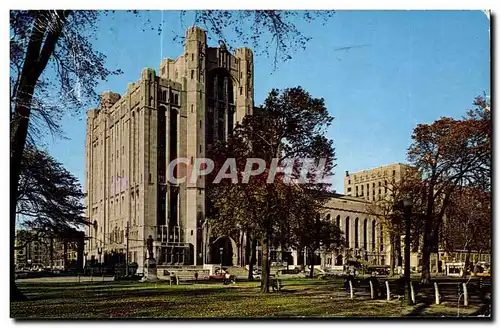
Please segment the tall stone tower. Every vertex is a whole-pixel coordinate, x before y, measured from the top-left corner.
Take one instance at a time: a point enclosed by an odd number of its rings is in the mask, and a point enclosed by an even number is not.
[[[167,178],[170,173],[177,177],[186,176],[186,166],[177,166],[172,172],[168,172],[170,162],[178,158],[184,158],[192,165],[197,158],[203,158],[215,141],[227,138],[235,124],[253,110],[253,54],[249,48],[239,48],[232,55],[221,41],[218,47],[208,47],[206,32],[198,27],[192,27],[187,30],[183,54],[176,59],[163,59],[158,74],[151,68],[143,69],[140,80],[129,84],[123,96],[110,92],[102,94],[100,107],[87,112],[86,161],[86,193],[87,216],[93,224],[87,230],[86,250],[89,259],[104,262],[121,253],[125,256],[128,241],[128,258],[142,267],[146,256],[146,240],[150,234],[154,239],[154,254],[159,265],[197,265],[220,260],[210,257],[207,226],[205,222],[206,201],[204,180],[200,178],[195,184],[184,183],[172,185]]]

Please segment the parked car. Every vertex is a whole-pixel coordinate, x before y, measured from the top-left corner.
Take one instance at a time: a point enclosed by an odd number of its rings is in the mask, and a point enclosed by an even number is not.
[[[222,272],[223,273],[216,273],[212,275],[205,276],[204,279],[207,280],[218,281],[222,281],[224,284],[235,283],[236,279],[237,278],[233,275],[229,275],[229,278],[226,277],[226,273]]]
[[[389,275],[390,266],[386,265],[381,265],[379,266],[370,266],[366,268],[365,272],[369,274],[373,273],[374,272],[378,275],[384,276],[385,275]]]

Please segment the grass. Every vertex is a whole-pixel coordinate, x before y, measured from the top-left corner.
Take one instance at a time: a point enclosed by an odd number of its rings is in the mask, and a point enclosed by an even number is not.
[[[371,317],[375,316],[396,317],[410,313],[415,308],[403,305],[400,301],[371,300],[361,295],[353,300],[349,299],[343,288],[342,282],[323,281],[302,279],[286,281],[283,292],[260,295],[258,282],[245,282],[227,286],[220,284],[205,284],[170,286],[164,283],[153,284],[149,283],[124,282],[46,283],[19,283],[18,285],[29,300],[24,302],[11,302],[11,317],[22,319],[77,319],[110,318],[238,318],[246,317],[257,318],[276,317],[280,318],[301,317]],[[450,315],[456,316],[456,309],[451,308]],[[447,309],[440,309],[440,315]]]

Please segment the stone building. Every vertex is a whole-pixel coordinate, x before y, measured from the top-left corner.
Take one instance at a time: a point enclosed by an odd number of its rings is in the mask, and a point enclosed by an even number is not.
[[[124,96],[111,92],[103,92],[99,107],[87,112],[86,157],[86,174],[85,179],[87,216],[92,224],[86,231],[88,238],[86,249],[90,258],[97,259],[100,254],[114,251],[128,253],[129,260],[138,263],[141,269],[146,257],[146,239],[151,235],[154,240],[154,255],[159,264],[173,264],[198,265],[203,263],[206,236],[205,211],[206,203],[204,181],[200,178],[196,184],[173,184],[167,181],[167,168],[170,161],[179,157],[190,159],[203,158],[207,150],[215,141],[226,138],[234,125],[253,110],[253,54],[249,48],[240,48],[231,54],[222,42],[218,47],[208,47],[206,32],[197,27],[187,29],[183,53],[176,59],[162,59],[158,72],[150,68],[143,69],[140,79],[134,83],[129,83]],[[185,168],[177,166],[173,176],[183,176]]]
[[[377,201],[390,198],[392,191],[392,184],[397,183],[406,174],[418,174],[417,170],[413,167],[405,164],[397,163],[352,173],[346,172],[344,179],[344,191],[347,196],[343,198],[355,198],[365,201],[365,208],[371,204],[377,204]],[[376,226],[378,226],[376,237],[372,237],[371,241],[376,240],[378,243],[378,249],[374,247],[368,250],[376,250],[380,253],[378,264],[389,264],[391,260],[391,249],[392,245],[389,242],[389,235],[384,226],[383,220],[371,219],[368,216],[368,226],[370,221]],[[465,253],[461,250],[457,250],[453,252],[446,252],[441,244],[431,255],[430,265],[431,267],[431,272],[444,272],[446,264],[456,262],[463,263],[465,258]],[[372,231],[364,232],[364,220],[363,226],[356,228],[357,224],[350,217],[347,221],[347,211],[343,220],[341,215],[340,223],[341,228],[350,238],[354,238],[355,244],[349,246],[356,252],[366,252],[367,248],[356,246],[356,233],[352,236],[352,230],[360,229],[362,236],[367,232],[368,237],[372,236]],[[413,270],[418,271],[422,262],[422,255],[420,249],[411,253],[410,260],[410,266]],[[475,254],[474,260],[477,259],[486,262],[490,261],[490,253],[483,251],[484,252]],[[404,235],[400,236],[401,246],[401,253],[404,249]],[[370,258],[378,253],[367,253]],[[350,204],[351,212],[357,211]],[[394,259],[397,268],[398,264],[398,260]],[[400,265],[404,264],[401,258]],[[349,224],[345,224],[348,220]],[[358,245],[362,244],[358,241]]]
[[[48,237],[41,237],[28,242],[21,240],[16,235],[15,265],[19,268],[50,268],[62,270],[71,270],[82,271],[84,262],[84,232],[76,230],[63,236],[50,238]]]
[[[413,170],[411,166],[399,163],[397,163],[366,170],[353,173],[346,172],[344,179],[344,195],[362,198],[368,201],[375,201],[384,198],[389,195],[391,191],[390,187],[391,183],[399,181],[406,171]]]
[[[324,206],[323,215],[328,219],[334,220],[343,232],[346,243],[345,248],[341,253],[331,253],[323,254],[321,264],[326,267],[337,266],[341,266],[351,261],[355,261],[360,258],[371,265],[389,265],[390,261],[390,245],[387,232],[382,221],[372,215],[370,210],[371,202],[363,199],[345,195],[337,194],[333,194]]]
[[[370,265],[389,265],[390,261],[390,245],[388,235],[384,228],[383,222],[372,215],[370,210],[371,202],[363,199],[336,193],[331,193],[321,212],[323,217],[336,223],[343,232],[346,243],[341,251],[325,252],[317,251],[315,258],[315,265],[323,267],[335,267],[340,268],[352,261],[357,261],[361,260]],[[309,265],[311,260],[307,253],[307,250],[290,250],[273,249],[271,246],[270,255],[271,263],[278,263],[285,262],[291,266]],[[259,251],[257,255],[257,262],[260,263],[261,252]],[[234,243],[231,247],[236,249],[238,244]]]

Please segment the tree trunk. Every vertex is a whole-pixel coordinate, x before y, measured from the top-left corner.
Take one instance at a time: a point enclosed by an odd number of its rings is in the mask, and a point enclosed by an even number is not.
[[[462,275],[462,278],[465,278],[467,275],[468,268],[470,267],[470,259],[471,251],[469,250],[468,249],[466,254],[464,268]]]
[[[251,253],[250,246],[251,244],[250,235],[248,231],[245,232],[244,245],[244,251],[243,253],[244,257],[243,262],[244,260],[244,265],[249,265],[250,263],[250,259]]]
[[[390,276],[394,276],[395,272],[394,271],[396,264],[396,246],[395,237],[393,233],[391,233],[391,252],[390,271]]]
[[[424,244],[422,250],[422,266],[421,279],[421,283],[426,284],[430,283],[431,279],[430,268],[430,257],[432,250],[432,245],[429,245],[429,242],[424,239]]]
[[[261,242],[262,250],[262,264],[261,285],[261,293],[269,293],[270,268],[269,255],[269,242],[268,238],[263,238]]]
[[[18,289],[15,283],[15,241],[16,221],[17,195],[19,183],[19,178],[21,170],[21,164],[27,135],[31,102],[34,87],[27,86],[19,86],[24,90],[18,93],[18,103],[15,107],[14,119],[11,124],[11,147],[10,170],[10,231],[11,261],[10,265],[11,269],[10,290],[11,301],[26,299]]]
[[[398,232],[395,238],[395,251],[396,261],[395,261],[397,269],[399,270],[400,267],[402,267],[402,260],[401,241],[401,237]],[[400,231],[399,229],[398,231]]]
[[[309,255],[310,262],[310,266],[309,277],[312,278],[314,277],[314,268],[315,252],[313,251],[311,251],[309,252],[310,256]]]
[[[11,273],[10,286],[11,301],[25,299],[17,288],[15,281],[15,264],[14,260],[15,252],[15,234],[17,201],[19,180],[22,158],[27,137],[33,94],[39,77],[45,68],[53,52],[70,11],[58,11],[58,15],[53,17],[57,17],[58,21],[50,21],[47,17],[47,12],[40,11],[34,21],[34,26],[27,46],[25,59],[19,80],[19,84],[16,91],[16,102],[10,125],[10,144],[11,148],[10,157],[10,232],[11,259],[10,268]]]
[[[251,243],[251,247],[250,251],[251,253],[249,265],[249,271],[248,278],[249,280],[253,280],[253,274],[254,268],[256,264],[257,238],[254,236],[252,236]]]

